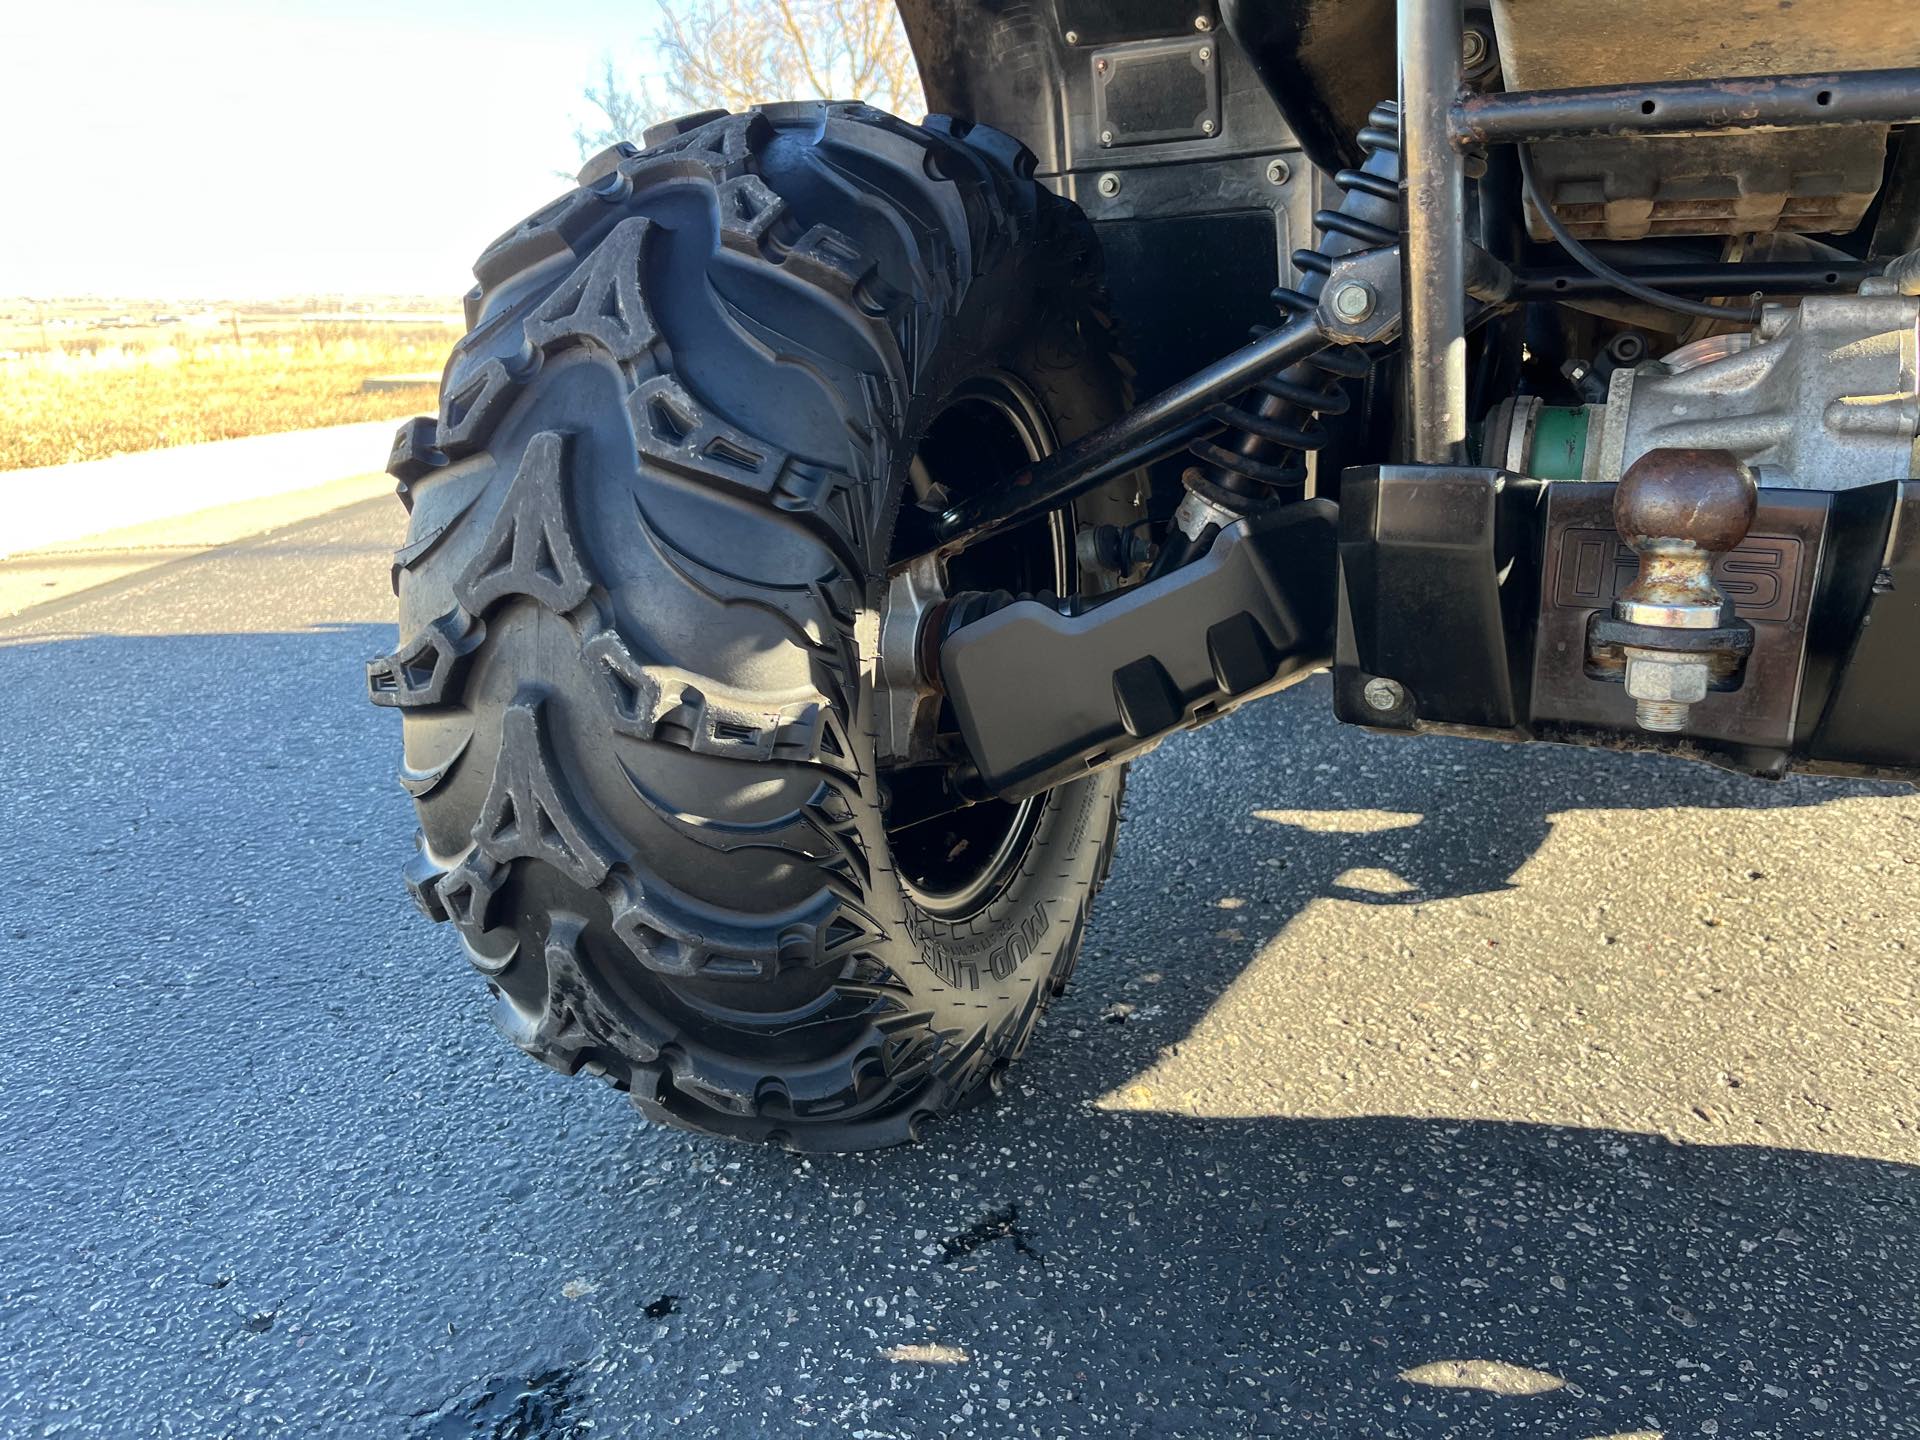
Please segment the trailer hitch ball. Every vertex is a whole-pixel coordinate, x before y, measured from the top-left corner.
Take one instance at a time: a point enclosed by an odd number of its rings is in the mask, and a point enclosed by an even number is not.
[[[1626,471],[1615,493],[1614,516],[1619,535],[1639,554],[1637,578],[1614,603],[1613,617],[1623,630],[1626,692],[1635,700],[1637,721],[1644,730],[1669,733],[1684,730],[1692,705],[1704,699],[1718,675],[1724,675],[1751,641],[1713,579],[1712,563],[1743,541],[1756,513],[1757,495],[1753,473],[1728,451],[1702,449],[1658,449],[1640,456]]]

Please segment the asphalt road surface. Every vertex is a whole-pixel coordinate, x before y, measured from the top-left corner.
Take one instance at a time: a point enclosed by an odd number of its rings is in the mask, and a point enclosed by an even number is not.
[[[490,1032],[480,980],[408,905],[399,878],[411,831],[393,715],[366,706],[360,662],[390,647],[386,560],[402,517],[378,501],[53,602],[0,625],[0,1436],[464,1436],[1187,1436],[1920,1436],[1920,797],[1887,786],[1799,781],[1771,787],[1660,759],[1372,737],[1333,725],[1322,680],[1166,746],[1138,767],[1117,864],[1077,976],[1001,1101],[938,1128],[919,1149],[812,1162],[648,1128],[607,1088],[543,1071]]]

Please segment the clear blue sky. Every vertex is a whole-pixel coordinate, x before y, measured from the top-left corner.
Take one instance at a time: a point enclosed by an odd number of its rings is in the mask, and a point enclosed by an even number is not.
[[[266,296],[317,291],[459,293],[471,282],[467,267],[489,239],[560,191],[577,160],[571,130],[586,110],[579,94],[609,52],[631,74],[654,66],[655,0],[156,0],[0,0],[0,295],[78,294]]]

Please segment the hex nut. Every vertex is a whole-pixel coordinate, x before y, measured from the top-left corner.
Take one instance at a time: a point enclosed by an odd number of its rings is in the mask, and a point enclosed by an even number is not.
[[[1629,649],[1626,666],[1625,685],[1628,695],[1637,701],[1645,700],[1685,704],[1696,703],[1705,699],[1709,689],[1710,672],[1708,664],[1699,658],[1671,652],[1648,652]]]

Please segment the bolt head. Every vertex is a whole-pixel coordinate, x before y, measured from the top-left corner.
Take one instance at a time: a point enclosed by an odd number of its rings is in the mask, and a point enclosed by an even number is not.
[[[1704,700],[1708,692],[1710,676],[1708,663],[1698,657],[1675,652],[1648,651],[1628,648],[1625,683],[1628,695],[1635,700],[1692,704]]]
[[[1352,280],[1343,283],[1337,287],[1332,298],[1332,306],[1335,314],[1345,321],[1363,321],[1374,309],[1375,297],[1371,287],[1362,281]]]
[[[1291,168],[1284,159],[1275,159],[1270,161],[1266,169],[1266,177],[1269,182],[1277,186],[1286,184],[1291,175]]]
[[[1203,63],[1210,61],[1212,57],[1212,52],[1210,47],[1202,46],[1197,53],[1199,60]]]
[[[1391,679],[1377,677],[1367,681],[1363,689],[1363,698],[1369,707],[1377,711],[1388,712],[1399,708],[1406,698],[1404,687]]]
[[[1462,63],[1468,69],[1483,63],[1488,55],[1488,46],[1485,34],[1479,29],[1470,27],[1463,31],[1462,44]]]
[[[1207,135],[1211,135],[1215,133],[1216,125],[1213,120],[1207,119],[1202,122],[1201,127],[1203,134]]]
[[[1108,172],[1099,176],[1097,182],[1097,189],[1099,194],[1106,197],[1111,197],[1118,194],[1121,189],[1121,179],[1116,173]]]
[[[1079,43],[1079,36],[1077,32],[1072,30],[1067,30],[1064,36],[1065,42],[1070,45],[1074,45]]]
[[[1110,130],[1103,130],[1100,134],[1100,143],[1104,146],[1111,146],[1114,142],[1114,133]]]
[[[1213,27],[1213,20],[1205,14],[1197,16],[1194,21],[1194,28],[1202,33],[1211,31]]]

